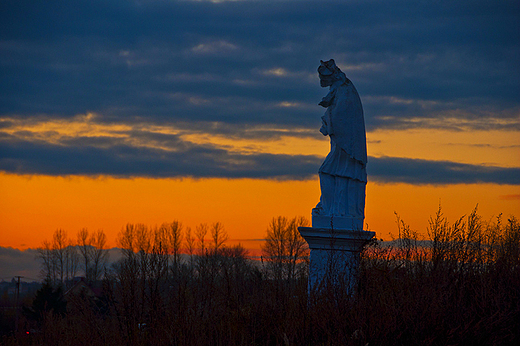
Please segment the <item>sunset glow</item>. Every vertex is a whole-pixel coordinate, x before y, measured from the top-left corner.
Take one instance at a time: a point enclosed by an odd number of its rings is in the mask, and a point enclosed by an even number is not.
[[[152,226],[175,220],[181,221],[185,227],[194,227],[201,223],[223,222],[233,245],[239,242],[251,249],[259,249],[261,243],[256,239],[263,239],[270,219],[279,215],[291,217],[298,215],[310,217],[310,210],[319,199],[319,181],[274,181],[243,179],[237,180],[215,179],[128,179],[72,177],[23,176],[3,174],[0,177],[2,196],[0,203],[1,244],[22,249],[39,247],[44,239],[50,239],[57,228],[65,229],[72,238],[80,229],[85,227],[91,230],[103,229],[107,234],[110,246],[116,246],[117,233],[127,223],[142,223]],[[469,213],[478,203],[478,211],[486,220],[503,213],[504,217],[517,214],[520,206],[520,189],[516,186],[486,184],[480,185],[453,185],[440,187],[368,183],[367,190],[366,222],[370,230],[376,231],[378,238],[389,239],[397,236],[394,211],[408,224],[425,237],[428,218],[436,212],[440,203],[449,220],[454,220]]]

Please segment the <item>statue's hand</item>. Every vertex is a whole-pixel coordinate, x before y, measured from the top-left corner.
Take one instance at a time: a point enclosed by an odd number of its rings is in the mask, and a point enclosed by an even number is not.
[[[322,125],[319,131],[325,136],[329,135],[327,120],[327,119],[326,115],[325,115],[321,117],[322,121]]]
[[[331,102],[325,98],[323,98],[323,100],[317,105],[319,105],[326,108],[329,107]]]
[[[320,132],[325,136],[329,135],[328,134],[326,127],[323,125],[322,126],[320,129]]]
[[[320,105],[326,108],[330,106],[331,105],[337,90],[336,88],[331,88],[331,89],[328,94],[324,97],[323,97],[321,101],[318,105]]]

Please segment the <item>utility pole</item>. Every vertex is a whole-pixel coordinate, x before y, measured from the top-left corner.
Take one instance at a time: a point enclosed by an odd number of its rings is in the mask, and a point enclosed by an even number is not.
[[[16,291],[15,310],[15,332],[18,332],[18,322],[19,316],[18,305],[19,299],[20,283],[20,279],[24,277],[22,276],[15,276],[16,279],[17,277],[16,287]]]

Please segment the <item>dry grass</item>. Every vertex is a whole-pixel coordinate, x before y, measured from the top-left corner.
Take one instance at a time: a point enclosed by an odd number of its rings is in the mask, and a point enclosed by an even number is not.
[[[520,225],[515,218],[484,223],[475,211],[450,225],[439,212],[430,220],[429,239],[419,240],[406,224],[399,220],[401,237],[388,246],[375,241],[363,252],[358,289],[353,296],[337,288],[308,296],[306,277],[297,277],[292,281],[267,279],[271,276],[246,258],[241,249],[211,252],[199,257],[192,267],[188,263],[165,275],[143,276],[138,273],[158,272],[149,267],[142,271],[142,265],[152,265],[157,262],[125,262],[105,280],[102,298],[94,300],[81,295],[69,300],[67,316],[61,318],[50,313],[44,317],[39,328],[43,332],[30,338],[20,335],[4,338],[4,344],[136,345],[430,345],[520,345]]]

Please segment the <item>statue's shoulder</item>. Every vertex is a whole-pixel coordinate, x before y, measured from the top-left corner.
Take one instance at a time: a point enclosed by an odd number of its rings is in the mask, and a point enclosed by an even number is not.
[[[344,95],[356,95],[358,94],[356,89],[353,83],[349,80],[345,81],[347,82],[341,84],[338,88],[337,92]]]
[[[359,95],[357,90],[353,83],[349,80],[347,81],[349,82],[344,84],[344,85],[347,92],[354,95],[358,98],[359,98]]]

